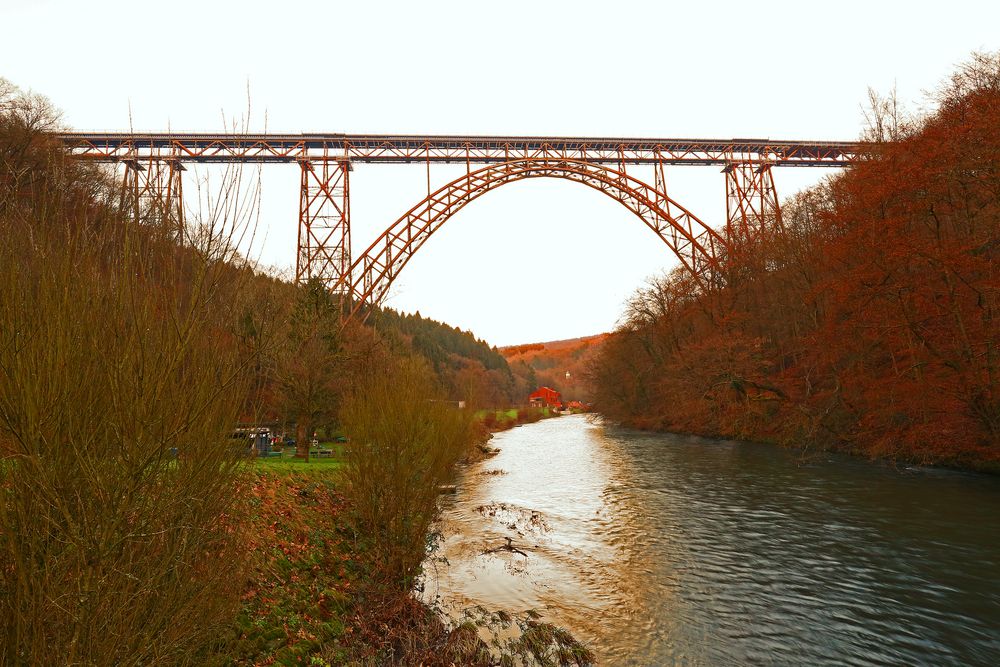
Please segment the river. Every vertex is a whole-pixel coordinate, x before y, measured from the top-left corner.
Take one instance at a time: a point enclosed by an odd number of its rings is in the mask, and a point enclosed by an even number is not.
[[[501,450],[498,456],[463,469],[456,494],[442,497],[440,560],[429,563],[425,595],[451,615],[473,605],[519,613],[534,608],[547,621],[563,626],[594,650],[601,665],[733,665],[756,664],[833,665],[1000,665],[1000,478],[938,469],[895,468],[835,455],[804,456],[799,452],[766,445],[633,431],[598,424],[579,414],[552,419],[498,434],[490,443]],[[504,550],[482,553],[505,545],[507,539],[526,556]]]

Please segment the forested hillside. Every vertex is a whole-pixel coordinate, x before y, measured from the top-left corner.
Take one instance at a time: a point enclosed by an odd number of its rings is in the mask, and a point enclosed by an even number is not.
[[[308,431],[321,429],[329,433],[338,429],[337,414],[345,393],[381,368],[388,359],[414,358],[427,367],[443,396],[478,407],[509,406],[523,390],[523,383],[518,383],[501,355],[471,333],[417,315],[404,315],[390,309],[375,309],[363,324],[355,321],[342,325],[337,300],[320,283],[298,286],[258,273],[248,288],[256,305],[252,322],[253,336],[262,351],[254,368],[254,387],[244,407],[242,420],[296,425]]]
[[[379,331],[396,334],[414,351],[429,361],[437,373],[446,384],[455,400],[464,400],[480,407],[500,407],[518,403],[518,397],[531,391],[524,382],[515,378],[504,355],[484,341],[480,340],[472,333],[429,318],[422,317],[419,312],[412,314],[402,314],[390,309],[382,309],[370,319]]]
[[[610,418],[639,427],[783,442],[804,447],[836,448],[869,455],[931,463],[995,468],[1000,462],[1000,326],[997,319],[1000,272],[1000,54],[977,55],[934,94],[934,111],[920,118],[904,117],[893,99],[873,99],[865,138],[872,143],[861,160],[843,173],[783,203],[783,230],[750,247],[735,247],[724,270],[725,287],[705,290],[679,271],[653,281],[630,300],[626,323],[604,344],[591,376],[599,409]]]

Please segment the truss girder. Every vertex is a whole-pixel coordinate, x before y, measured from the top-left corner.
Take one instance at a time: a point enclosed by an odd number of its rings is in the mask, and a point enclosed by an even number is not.
[[[470,136],[440,136],[320,134],[80,133],[59,134],[69,153],[82,158],[110,162],[136,157],[176,156],[189,162],[291,162],[321,158],[363,163],[407,162],[462,163],[486,164],[508,162],[515,159],[569,159],[601,164],[655,164],[726,165],[735,153],[778,166],[847,166],[862,147],[857,142],[811,141],[761,139],[674,139]]]
[[[351,262],[349,179],[349,165],[342,161],[325,160],[313,161],[304,160],[300,163],[301,171],[298,242],[296,269],[296,282],[304,283],[317,278],[325,285],[332,287],[345,284],[344,278],[350,270]]]
[[[619,170],[583,161],[543,158],[529,158],[515,160],[469,172],[432,193],[402,216],[371,244],[356,260],[338,288],[353,297],[349,318],[366,306],[381,304],[394,279],[427,239],[448,219],[473,200],[500,186],[523,179],[543,177],[560,178],[584,184],[618,201],[643,220],[678,257],[682,263],[703,285],[709,286],[720,281],[720,260],[726,252],[726,241],[722,236],[660,190]]]

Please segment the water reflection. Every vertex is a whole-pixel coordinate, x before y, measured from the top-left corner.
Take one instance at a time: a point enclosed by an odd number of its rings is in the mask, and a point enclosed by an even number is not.
[[[433,563],[427,589],[452,613],[474,604],[517,612],[533,608],[593,646],[604,664],[1000,664],[1000,479],[940,471],[899,471],[829,455],[803,463],[796,454],[772,447],[606,428],[578,416],[550,420],[497,435],[498,456],[465,471],[457,494],[443,499],[441,554],[449,564]]]

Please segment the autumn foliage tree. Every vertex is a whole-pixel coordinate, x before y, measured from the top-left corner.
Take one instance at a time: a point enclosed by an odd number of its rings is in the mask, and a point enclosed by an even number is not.
[[[1000,462],[1000,387],[997,310],[1000,273],[1000,54],[978,54],[936,93],[937,111],[921,119],[905,115],[894,99],[871,96],[865,153],[848,171],[784,203],[784,230],[749,249],[756,258],[752,271],[730,271],[724,288],[704,291],[680,271],[655,280],[631,298],[625,322],[605,346],[591,373],[599,407],[608,416],[634,425],[840,448],[872,455],[936,463],[995,466]]]

